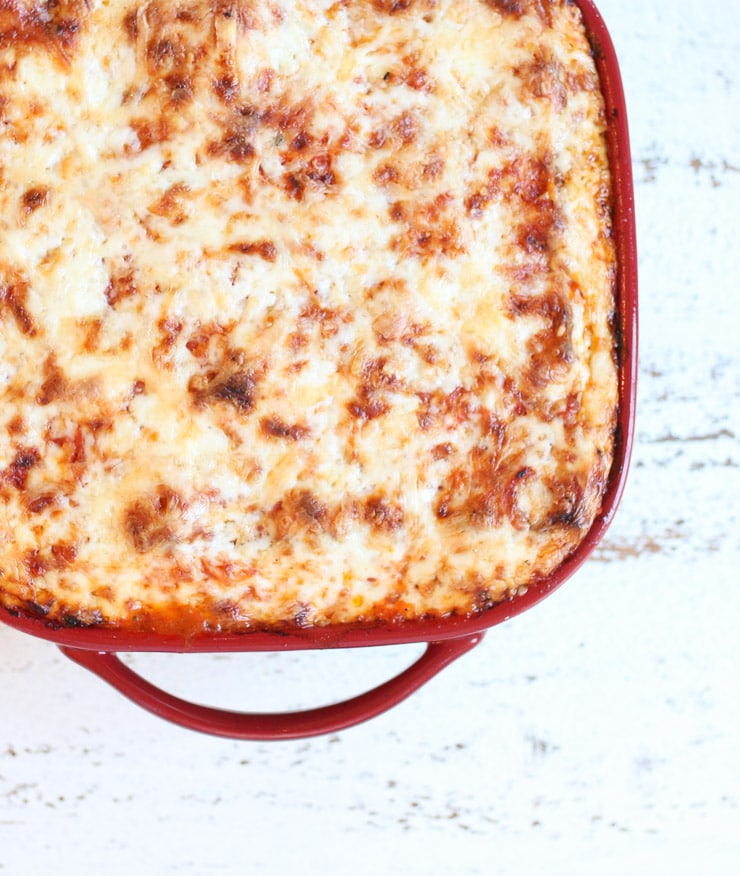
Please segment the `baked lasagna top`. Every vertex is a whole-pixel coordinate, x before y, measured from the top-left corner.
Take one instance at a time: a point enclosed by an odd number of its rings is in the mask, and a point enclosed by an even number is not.
[[[598,513],[613,454],[617,393],[613,324],[615,267],[603,98],[579,9],[567,0],[181,0],[0,0],[0,605],[54,623],[154,630],[243,630],[479,613],[544,578],[578,546]]]

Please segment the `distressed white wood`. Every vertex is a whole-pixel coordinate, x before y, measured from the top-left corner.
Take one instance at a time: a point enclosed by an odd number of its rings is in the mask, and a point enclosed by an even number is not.
[[[640,251],[641,339],[639,413],[632,475],[618,516],[602,546],[572,580],[539,607],[488,633],[483,643],[402,705],[360,728],[303,742],[237,743],[183,731],[143,712],[44,643],[0,625],[0,876],[88,873],[128,874],[283,873],[515,874],[736,873],[740,864],[740,548],[737,517],[740,491],[740,280],[740,6],[736,3],[600,1],[620,57],[630,111]],[[319,654],[135,657],[134,666],[174,690],[224,707],[269,708],[311,706],[370,687],[412,661],[418,647]]]

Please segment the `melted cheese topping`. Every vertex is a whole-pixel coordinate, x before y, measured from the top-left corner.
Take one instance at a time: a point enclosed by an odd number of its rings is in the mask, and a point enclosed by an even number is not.
[[[0,603],[56,622],[184,631],[385,620],[481,611],[549,574],[582,540],[598,511],[611,460],[617,392],[612,331],[614,269],[603,101],[578,9],[564,0],[370,0],[133,2],[129,0],[2,0],[0,21]]]

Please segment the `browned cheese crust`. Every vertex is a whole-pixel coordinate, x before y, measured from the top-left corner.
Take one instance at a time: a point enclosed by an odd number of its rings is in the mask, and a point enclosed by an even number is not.
[[[613,330],[615,268],[603,98],[578,8],[565,0],[341,0],[334,2],[67,0],[0,0],[0,606],[54,623],[187,633],[410,619],[482,612],[548,576],[581,543],[599,511],[613,455],[617,386]]]

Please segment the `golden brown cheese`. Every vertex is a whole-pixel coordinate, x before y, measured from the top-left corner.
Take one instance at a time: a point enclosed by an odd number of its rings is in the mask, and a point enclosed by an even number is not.
[[[340,0],[336,2],[68,0],[0,0],[0,601],[7,609],[45,616],[50,622],[189,632],[400,619],[480,612],[548,575],[579,544],[596,516],[611,463],[617,393],[612,320],[615,270],[603,99],[578,9],[566,0]]]

